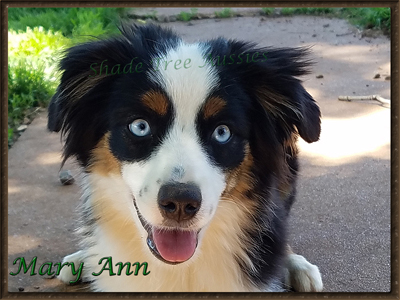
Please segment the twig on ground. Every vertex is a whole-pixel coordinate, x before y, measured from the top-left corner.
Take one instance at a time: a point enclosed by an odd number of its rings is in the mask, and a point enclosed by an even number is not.
[[[362,100],[374,100],[379,102],[382,104],[386,104],[390,105],[390,99],[386,99],[382,97],[379,95],[370,95],[368,96],[340,96],[339,95],[338,100],[343,101]]]
[[[336,34],[337,37],[342,36],[344,36],[354,34],[354,32],[349,32],[341,34]]]
[[[35,110],[27,114],[26,117],[30,116],[38,112],[41,108],[42,107],[37,107]]]

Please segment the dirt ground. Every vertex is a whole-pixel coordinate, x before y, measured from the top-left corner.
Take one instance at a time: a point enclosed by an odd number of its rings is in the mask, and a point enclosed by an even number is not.
[[[337,99],[339,95],[354,96],[378,94],[385,98],[390,98],[390,54],[390,40],[382,35],[376,38],[365,36],[343,20],[317,17],[282,17],[270,18],[258,16],[223,19],[208,19],[196,20],[189,23],[175,22],[164,24],[173,28],[189,42],[219,36],[257,42],[261,46],[291,47],[312,46],[312,57],[316,62],[311,75],[304,77],[304,85],[318,102],[323,115],[321,140],[313,144],[300,143],[302,168],[297,201],[293,208],[290,223],[290,239],[293,249],[321,269],[325,292],[389,292],[391,288],[390,257],[390,108],[375,101],[362,101],[342,102]],[[29,262],[33,256],[38,256],[38,265],[45,261],[58,262],[66,255],[78,250],[77,239],[73,233],[77,217],[75,208],[79,200],[80,190],[79,185],[63,186],[58,181],[61,145],[59,135],[46,132],[46,112],[42,112],[27,129],[9,152],[8,245],[8,272],[16,272],[17,267],[12,264],[17,257],[24,257]],[[9,292],[76,291],[85,291],[85,286],[66,287],[56,279],[47,279],[43,276],[22,274],[8,277]],[[68,162],[66,167],[78,178],[79,169],[74,163]]]

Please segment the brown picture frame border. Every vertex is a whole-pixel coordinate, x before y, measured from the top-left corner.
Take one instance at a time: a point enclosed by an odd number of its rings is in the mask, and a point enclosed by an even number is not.
[[[1,266],[0,271],[1,277],[0,294],[2,298],[35,299],[55,298],[60,299],[110,299],[131,298],[150,299],[157,298],[180,299],[208,298],[213,299],[321,299],[329,298],[334,299],[399,299],[399,163],[399,43],[399,1],[361,1],[357,0],[339,1],[261,1],[190,1],[178,0],[165,2],[161,1],[83,1],[79,0],[61,1],[50,0],[34,1],[0,1],[1,9],[1,21],[0,25],[1,39],[1,58],[0,62],[1,70],[1,103],[0,107],[1,123],[1,154],[0,158],[1,170],[1,230],[0,234],[1,246]],[[66,293],[62,292],[58,293],[39,292],[35,293],[8,293],[8,253],[7,249],[8,231],[8,206],[7,202],[8,178],[8,137],[7,112],[8,24],[7,11],[8,7],[189,7],[210,7],[391,7],[391,133],[391,293],[329,293],[325,292],[319,293],[238,293],[82,293],[76,292]]]

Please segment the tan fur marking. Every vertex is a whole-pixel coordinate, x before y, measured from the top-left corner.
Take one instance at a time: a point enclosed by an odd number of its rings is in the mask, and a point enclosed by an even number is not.
[[[288,256],[290,254],[294,254],[294,253],[290,245],[288,244],[286,245],[286,249]]]
[[[259,98],[259,102],[267,112],[271,114],[280,121],[283,128],[288,132],[292,131],[292,126],[288,125],[286,121],[287,117],[283,109],[287,109],[295,113],[300,120],[304,118],[300,110],[295,106],[294,106],[288,98],[273,91],[266,87],[262,87],[256,91],[257,97]]]
[[[297,145],[298,134],[296,133],[292,133],[288,139],[284,141],[284,148],[286,152],[287,153],[291,153],[292,156],[294,156],[298,154],[298,150]]]
[[[99,271],[98,259],[111,255],[113,262],[148,262],[150,274],[149,276],[126,276],[125,271],[119,276],[109,276],[108,272],[104,272],[99,276],[91,276],[94,280],[94,291],[101,288],[107,291],[130,292],[254,292],[260,291],[245,282],[240,267],[236,262],[237,257],[246,259],[246,254],[241,240],[246,238],[240,234],[243,225],[248,219],[246,211],[232,201],[223,201],[218,209],[215,217],[206,231],[203,239],[195,253],[195,257],[188,262],[171,267],[160,261],[151,254],[144,240],[147,235],[139,221],[132,202],[132,195],[119,174],[105,177],[97,174],[90,174],[89,178],[93,189],[90,200],[95,216],[99,217],[99,230],[95,231],[96,246],[87,249],[88,258],[85,262],[85,269]],[[208,276],[203,276],[194,280],[194,274],[208,274]],[[119,268],[113,268],[115,272]]]
[[[214,116],[222,110],[226,105],[226,101],[218,97],[212,97],[206,102],[203,108],[203,114],[205,119],[207,119],[213,116]]]
[[[253,158],[251,154],[249,145],[247,143],[245,150],[245,158],[239,166],[228,174],[227,179],[227,188],[222,194],[219,206],[215,216],[215,221],[211,223],[210,230],[219,231],[221,224],[225,224],[226,228],[218,236],[225,236],[227,231],[231,232],[228,236],[230,242],[226,243],[229,247],[228,251],[235,251],[234,255],[242,260],[250,269],[254,269],[255,267],[247,254],[245,249],[249,248],[251,242],[248,238],[245,233],[250,226],[255,226],[252,222],[252,216],[257,208],[257,203],[245,196],[246,192],[252,189],[254,185],[251,168],[254,163]],[[240,279],[251,291],[252,287],[251,283],[246,282],[245,277]]]
[[[60,85],[60,89],[62,87],[58,95],[58,101],[62,101],[63,98],[67,99],[73,103],[79,100],[86,95],[86,94],[100,83],[100,81],[107,77],[106,75],[97,75],[93,76],[92,72],[84,72],[86,73],[76,75],[71,78],[62,85]]]
[[[154,91],[150,91],[148,92],[142,96],[142,103],[149,108],[155,112],[161,115],[165,115],[167,113],[168,105],[169,105],[166,96],[158,92]]]
[[[245,148],[245,157],[241,164],[236,168],[229,173],[227,180],[227,184],[228,188],[223,194],[224,197],[226,193],[227,198],[230,195],[237,197],[242,197],[244,193],[252,188],[253,186],[251,171],[251,167],[253,164],[253,158],[250,152],[250,148],[248,143]]]
[[[121,170],[120,163],[111,152],[109,148],[109,137],[110,133],[108,131],[100,141],[92,152],[92,155],[88,169],[88,171],[102,175],[115,174],[120,174]]]
[[[287,200],[289,196],[293,191],[292,176],[293,176],[289,169],[289,165],[286,160],[298,155],[298,149],[296,144],[297,140],[297,133],[292,133],[288,139],[284,141],[284,152],[286,157],[284,162],[282,164],[281,172],[280,181],[278,185],[278,189],[280,193],[281,199]]]

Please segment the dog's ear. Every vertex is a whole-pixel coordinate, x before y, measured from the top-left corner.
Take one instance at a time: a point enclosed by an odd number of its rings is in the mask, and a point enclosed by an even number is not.
[[[289,134],[294,131],[295,126],[299,134],[304,140],[310,143],[318,140],[320,133],[320,109],[310,94],[306,91],[297,77],[307,74],[312,61],[307,60],[309,49],[301,48],[288,48],[276,49],[270,48],[254,49],[253,45],[234,42],[231,46],[231,51],[236,54],[243,53],[243,58],[248,59],[236,67],[241,74],[241,81],[251,98],[256,100],[258,104],[264,111],[269,116],[275,120],[284,131]]]
[[[133,84],[143,77],[140,73],[144,73],[149,68],[150,56],[155,50],[164,51],[179,39],[171,30],[164,29],[156,25],[140,26],[122,24],[120,28],[121,35],[103,40],[98,40],[78,45],[67,50],[64,57],[61,61],[59,67],[62,74],[59,86],[49,105],[48,118],[48,130],[60,132],[65,136],[64,161],[71,156],[75,156],[82,165],[87,165],[91,151],[110,128],[110,102],[113,96],[114,87],[122,76],[129,76]],[[170,43],[159,42],[162,38]],[[161,48],[160,44],[166,46]]]
[[[321,129],[320,122],[320,109],[310,94],[306,91],[297,77],[308,73],[311,62],[307,60],[308,50],[303,48],[296,48],[294,49],[282,49],[268,50],[265,52],[266,60],[257,66],[261,69],[262,74],[259,78],[259,90],[257,99],[264,108],[267,113],[274,113],[285,127],[295,126],[300,136],[308,143],[314,142],[319,139]]]
[[[62,122],[61,109],[61,105],[58,100],[57,102],[58,96],[58,92],[56,92],[56,93],[52,98],[49,105],[48,110],[48,122],[47,126],[50,131],[59,132],[61,129]]]
[[[300,136],[309,143],[316,142],[319,138],[321,130],[320,119],[321,115],[320,110],[314,99],[312,97],[304,88],[300,83],[297,83],[297,87],[293,87],[297,91],[297,95],[294,96],[299,106],[300,114],[295,119],[294,123],[298,130]]]
[[[105,74],[99,74],[98,66],[106,59],[109,65],[117,64],[115,60],[110,60],[109,52],[113,53],[116,49],[106,49],[113,43],[97,41],[75,46],[67,50],[64,57],[61,61],[59,67],[62,74],[60,79],[60,83],[55,94],[52,98],[48,110],[48,128],[50,131],[61,132],[65,139],[63,164],[67,158],[74,155],[82,165],[86,165],[89,159],[91,150],[105,132],[107,127],[107,118],[104,118],[105,113],[109,96],[109,91],[103,87],[107,86],[110,87],[116,76],[105,76]]]
[[[275,119],[282,129],[288,133],[292,132],[295,126],[299,134],[306,142],[311,143],[319,139],[321,129],[320,122],[320,110],[312,96],[308,93],[297,79],[293,78],[275,78],[277,86],[271,85],[271,81],[268,81],[268,84],[261,84],[254,89],[254,97],[259,104],[263,109],[265,113]]]
[[[48,112],[48,127],[49,131],[61,132],[65,138],[64,155],[64,161],[71,156],[75,156],[82,165],[87,165],[92,150],[109,128],[109,104],[114,84],[122,75],[124,67],[132,62],[132,69],[136,67],[141,60],[132,58],[139,56],[132,45],[135,38],[142,39],[129,32],[130,41],[126,35],[104,40],[97,40],[74,46],[66,51],[64,57],[60,63],[59,68],[62,73],[59,86],[49,105]]]

